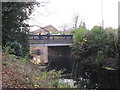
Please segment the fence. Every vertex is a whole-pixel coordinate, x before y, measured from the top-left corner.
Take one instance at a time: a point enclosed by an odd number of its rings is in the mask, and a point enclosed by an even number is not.
[[[71,35],[31,35],[30,34],[29,39],[30,44],[65,44],[72,43],[73,39],[73,36]]]

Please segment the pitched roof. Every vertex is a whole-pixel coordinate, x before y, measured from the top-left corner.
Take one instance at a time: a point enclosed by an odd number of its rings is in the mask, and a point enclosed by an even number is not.
[[[29,32],[32,34],[36,34],[40,32],[54,32],[58,31],[56,28],[51,25],[47,25],[49,26],[46,26],[40,29],[33,31]]]
[[[58,31],[56,28],[51,25],[49,25],[43,28],[48,31],[54,32]]]

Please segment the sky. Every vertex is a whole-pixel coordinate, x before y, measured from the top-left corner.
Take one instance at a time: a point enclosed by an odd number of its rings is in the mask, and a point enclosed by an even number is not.
[[[59,30],[62,30],[66,25],[66,29],[67,28],[73,27],[74,22],[73,19],[75,15],[79,15],[79,22],[85,22],[86,24],[86,28],[90,30],[91,28],[92,30],[93,26],[98,25],[98,26],[102,25],[102,17],[104,21],[104,28],[108,27],[117,28],[118,26],[118,3],[120,0],[36,0],[39,2],[49,2],[47,3],[41,3],[41,7],[36,7],[33,13],[30,17],[31,19],[28,21],[30,25],[35,25],[43,27],[48,25],[52,25],[53,26]],[[30,29],[33,30],[39,29],[37,28],[39,27],[34,27]]]

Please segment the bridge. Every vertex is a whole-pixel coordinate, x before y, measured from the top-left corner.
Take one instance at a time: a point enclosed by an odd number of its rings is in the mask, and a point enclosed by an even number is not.
[[[44,63],[47,63],[48,61],[61,59],[66,58],[66,61],[70,59],[71,54],[71,50],[70,45],[72,45],[73,40],[73,36],[71,35],[30,35],[29,37],[30,51],[32,52],[31,56],[32,54],[35,58],[35,56],[40,56],[40,59],[43,60]],[[36,53],[38,54],[33,54]]]

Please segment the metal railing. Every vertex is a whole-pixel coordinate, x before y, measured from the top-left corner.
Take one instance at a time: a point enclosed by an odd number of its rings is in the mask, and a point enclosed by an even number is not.
[[[73,35],[31,35],[30,34],[29,39],[30,44],[63,44],[72,43],[73,39]]]

